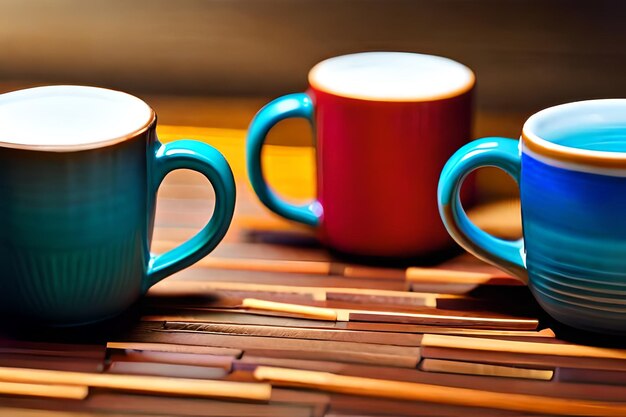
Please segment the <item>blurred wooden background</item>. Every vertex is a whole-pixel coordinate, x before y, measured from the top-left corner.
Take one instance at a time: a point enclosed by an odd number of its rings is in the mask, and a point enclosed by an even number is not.
[[[626,96],[626,26],[626,1],[529,0],[151,0],[28,0],[0,0],[0,92],[30,85],[56,83],[89,84],[124,90],[145,98],[156,109],[163,123],[235,128],[245,128],[256,110],[270,98],[305,89],[307,71],[314,63],[334,55],[369,50],[399,50],[445,55],[472,67],[477,75],[475,137],[494,135],[518,137],[524,118],[549,105],[580,99]],[[281,124],[272,134],[273,143],[308,144],[312,141],[306,123],[297,121]],[[506,180],[495,174],[493,182],[505,184]]]
[[[464,63],[475,70],[479,78],[478,108],[504,110],[533,110],[559,102],[592,97],[626,95],[626,79],[622,74],[626,63],[626,1],[529,0],[245,0],[89,0],[0,0],[0,79],[72,82],[105,85],[135,92],[205,95],[277,95],[305,87],[307,70],[315,63],[330,56],[362,50],[403,50],[445,55]]]

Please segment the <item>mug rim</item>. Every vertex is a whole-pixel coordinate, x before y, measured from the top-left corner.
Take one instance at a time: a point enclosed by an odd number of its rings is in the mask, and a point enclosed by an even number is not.
[[[89,90],[111,95],[122,96],[139,101],[145,105],[149,111],[149,115],[145,123],[129,132],[114,137],[96,141],[71,144],[29,144],[13,142],[0,141],[0,148],[5,148],[34,151],[59,152],[72,152],[102,148],[117,144],[138,137],[149,129],[156,122],[156,113],[153,108],[140,98],[128,93],[118,90],[92,86],[61,84],[59,85],[47,85],[28,88],[11,91],[1,94],[0,96],[15,94],[23,94],[35,90],[71,89],[77,91],[87,91]]]
[[[429,102],[453,98],[468,92],[475,86],[476,81],[476,77],[474,73],[470,68],[463,64],[450,58],[436,55],[418,53],[412,52],[390,51],[365,51],[335,56],[324,60],[317,63],[309,70],[307,78],[310,87],[315,90],[336,96],[351,99],[376,102],[398,102],[402,103],[423,102]],[[380,96],[372,95],[356,92],[336,91],[319,80],[319,75],[320,69],[330,63],[358,56],[372,56],[375,55],[392,55],[400,57],[407,57],[411,56],[417,58],[428,59],[456,67],[466,73],[468,77],[467,81],[455,89],[435,94],[419,96],[420,95],[394,96],[390,95]]]
[[[624,114],[623,119],[626,124],[626,99],[616,98],[609,99],[597,99],[572,102],[546,108],[530,116],[524,124],[521,135],[522,148],[524,152],[541,157],[560,162],[574,165],[579,168],[586,167],[600,169],[626,169],[626,152],[593,150],[573,147],[555,143],[541,136],[546,136],[539,132],[541,123],[553,117],[573,112],[577,110],[583,112],[601,108],[623,108]]]

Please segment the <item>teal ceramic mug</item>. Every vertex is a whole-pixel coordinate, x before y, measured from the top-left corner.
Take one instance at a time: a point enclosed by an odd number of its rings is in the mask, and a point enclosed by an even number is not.
[[[549,108],[531,116],[524,125],[520,141],[502,138],[484,138],[464,146],[449,161],[441,174],[438,193],[440,213],[448,231],[457,242],[474,255],[507,271],[526,281],[539,303],[551,316],[568,325],[590,331],[618,334],[626,333],[626,199],[626,98],[576,102]],[[510,175],[519,183],[523,226],[523,239],[518,241],[501,240],[479,229],[469,220],[460,204],[458,195],[463,179],[472,171],[483,166],[497,166]]]
[[[52,325],[75,325],[98,321],[117,315],[128,307],[158,281],[204,257],[221,241],[229,226],[234,211],[235,187],[232,173],[223,155],[208,145],[188,139],[161,145],[156,136],[156,114],[144,101],[125,93],[100,88],[76,86],[47,86],[0,94],[0,313]],[[192,169],[206,176],[214,188],[216,202],[213,216],[205,227],[191,239],[171,251],[155,256],[149,252],[153,227],[157,189],[165,176],[175,169]]]

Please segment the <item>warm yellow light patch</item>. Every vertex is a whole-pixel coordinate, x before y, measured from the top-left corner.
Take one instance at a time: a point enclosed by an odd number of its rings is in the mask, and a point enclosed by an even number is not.
[[[289,200],[299,202],[308,201],[314,197],[316,188],[315,173],[315,150],[311,147],[292,147],[273,145],[265,145],[263,155],[263,168],[269,184],[282,196]],[[163,142],[168,142],[180,139],[194,139],[210,144],[220,151],[225,156],[232,168],[237,182],[249,184],[245,166],[245,143],[246,131],[238,129],[208,128],[200,127],[159,125],[157,131],[159,139]]]

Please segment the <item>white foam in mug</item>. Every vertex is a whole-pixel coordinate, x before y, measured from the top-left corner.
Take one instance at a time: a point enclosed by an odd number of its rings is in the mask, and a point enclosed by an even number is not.
[[[154,112],[147,104],[138,98],[122,92],[100,88],[80,86],[66,86],[62,85],[31,88],[0,95],[0,142],[3,146],[27,149],[39,149],[64,151],[94,148],[121,141],[147,127],[154,119]]]
[[[313,67],[309,74],[309,83],[318,89],[340,96],[369,100],[396,101],[414,101],[431,100],[458,95],[460,91],[471,88],[474,83],[474,74],[469,68],[448,58],[422,54],[395,52],[368,52],[341,56],[325,60]]]

